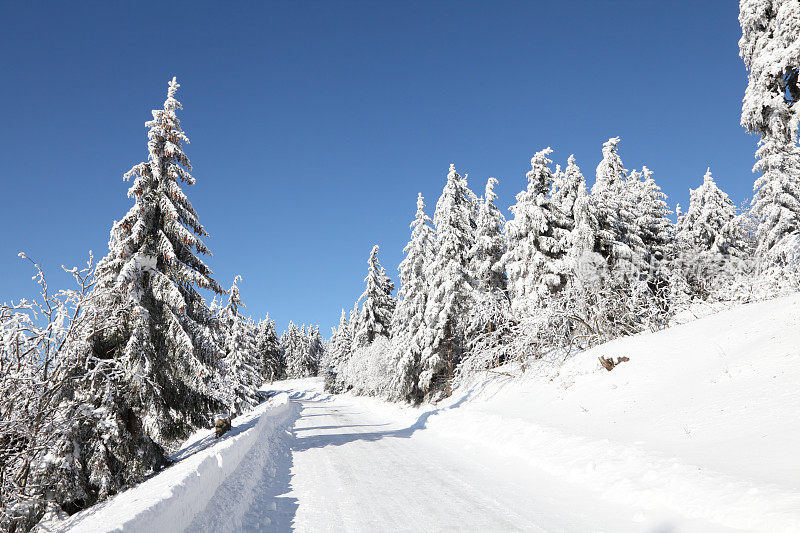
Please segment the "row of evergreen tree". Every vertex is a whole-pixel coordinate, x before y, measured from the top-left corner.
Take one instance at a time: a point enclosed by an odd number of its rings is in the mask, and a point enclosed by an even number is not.
[[[741,119],[742,127],[760,136],[753,172],[760,173],[754,184],[755,195],[749,207],[740,211],[717,185],[708,169],[699,188],[692,190],[688,212],[676,211],[676,222],[649,168],[627,172],[618,153],[619,137],[606,141],[591,190],[571,155],[564,169],[550,161],[550,147],[533,155],[526,189],[518,194],[507,223],[496,205],[495,178],[489,178],[482,198],[476,197],[452,165],[431,222],[420,194],[411,233],[400,268],[400,288],[395,299],[392,284],[377,259],[377,245],[370,254],[366,289],[347,317],[343,310],[324,365],[328,390],[348,390],[400,400],[418,401],[448,394],[453,378],[466,371],[493,367],[511,359],[528,360],[667,325],[672,316],[698,301],[745,301],[796,290],[800,284],[800,150],[797,133],[800,122],[800,4],[795,0],[741,0],[739,21],[742,28],[739,52],[749,72]]]
[[[377,259],[378,246],[371,251],[365,291],[348,317],[344,311],[333,333],[326,370],[329,391],[349,390],[412,402],[446,395],[460,369],[486,369],[513,359],[536,359],[549,351],[581,348],[619,336],[667,326],[669,318],[695,301],[746,300],[796,287],[796,278],[789,276],[774,244],[796,240],[796,231],[789,229],[771,245],[765,245],[753,211],[739,212],[727,194],[720,189],[708,169],[700,186],[691,192],[689,209],[673,222],[666,198],[647,167],[628,172],[618,153],[620,138],[611,138],[604,144],[591,193],[572,155],[563,170],[549,159],[550,147],[533,155],[525,189],[517,195],[507,222],[496,205],[496,178],[490,178],[480,199],[451,165],[431,222],[420,194],[408,244],[399,268],[401,285],[395,300],[393,286]],[[751,259],[754,255],[765,260],[757,264]]]
[[[211,254],[202,239],[208,235],[181,186],[195,184],[182,144],[188,141],[176,113],[182,107],[175,97],[179,84],[172,79],[163,108],[154,110],[148,127],[148,158],[124,175],[133,182],[127,194],[135,201],[125,216],[112,227],[108,254],[94,266],[91,258],[86,268],[68,270],[76,279],[77,289],[50,292],[42,271],[34,262],[41,290],[40,299],[0,305],[0,530],[31,529],[44,515],[73,513],[113,494],[168,465],[170,453],[194,430],[208,426],[215,413],[239,414],[262,400],[259,389],[265,381],[315,373],[324,346],[317,329],[291,327],[279,342],[273,321],[267,317],[257,323],[243,315],[237,275],[229,291],[224,290],[200,256]],[[215,296],[209,305],[199,291],[208,289]]]

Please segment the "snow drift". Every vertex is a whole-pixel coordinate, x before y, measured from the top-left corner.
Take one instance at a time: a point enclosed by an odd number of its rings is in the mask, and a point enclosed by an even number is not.
[[[231,431],[218,440],[214,439],[213,430],[203,430],[191,437],[173,457],[177,462],[161,473],[135,487],[61,522],[40,523],[37,530],[43,532],[88,531],[96,532],[113,531],[139,532],[182,531],[190,525],[224,483],[242,469],[249,471],[255,467],[265,469],[281,457],[281,446],[286,440],[286,428],[292,427],[298,411],[297,404],[289,401],[288,394],[279,394],[248,413],[235,419]],[[226,513],[234,512],[237,502],[232,502]]]

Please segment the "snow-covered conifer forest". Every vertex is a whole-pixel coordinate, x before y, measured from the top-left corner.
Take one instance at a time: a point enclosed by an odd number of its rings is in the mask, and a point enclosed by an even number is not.
[[[661,191],[657,170],[627,167],[625,138],[598,139],[595,161],[556,158],[550,146],[532,147],[529,172],[503,179],[505,190],[519,190],[507,214],[498,206],[498,178],[471,178],[455,165],[470,163],[443,161],[438,198],[418,198],[408,206],[409,236],[396,275],[381,264],[380,247],[365,249],[364,292],[342,306],[341,315],[329,338],[318,326],[292,323],[279,335],[270,316],[249,317],[239,275],[226,285],[215,278],[206,229],[189,199],[191,188],[214,176],[192,176],[177,78],[169,81],[165,100],[147,123],[147,158],[123,174],[132,207],[111,225],[108,252],[96,262],[90,253],[85,266],[63,269],[75,279],[71,287],[53,288],[37,261],[20,252],[20,260],[29,262],[39,288],[37,296],[0,305],[0,529],[17,533],[56,523],[134,487],[182,460],[217,416],[260,417],[276,390],[293,390],[292,379],[319,377],[328,399],[346,393],[358,405],[381,405],[380,409],[429,409],[424,419],[483,375],[511,378],[544,372],[552,382],[585,354],[592,354],[592,372],[621,371],[636,364],[623,353],[601,351],[609,342],[644,334],[663,334],[712,311],[737,313],[738,307],[794,295],[800,288],[800,3],[795,0],[741,0],[739,50],[749,77],[741,111],[741,126],[756,136],[753,200],[738,206],[725,191],[727,177],[706,169],[681,207]],[[750,528],[746,519],[708,517],[698,510],[691,518],[725,526]],[[277,437],[270,437],[262,453],[280,453]],[[184,525],[188,530],[214,529],[198,523],[195,514]],[[552,467],[548,473],[583,479],[581,474]],[[766,523],[800,527],[776,514]],[[252,422],[253,435],[268,434],[267,424]],[[784,506],[800,505],[800,491]],[[595,406],[580,406],[589,418]],[[519,525],[494,524],[499,531]],[[798,365],[796,345],[789,354]]]

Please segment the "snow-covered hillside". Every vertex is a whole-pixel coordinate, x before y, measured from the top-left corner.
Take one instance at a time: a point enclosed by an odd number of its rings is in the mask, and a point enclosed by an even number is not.
[[[725,530],[800,531],[800,294],[775,300],[743,306],[659,332],[620,339],[575,356],[559,367],[533,364],[522,377],[512,378],[501,370],[482,375],[440,404],[413,408],[350,395],[332,396],[322,393],[320,379],[291,380],[266,387],[280,392],[266,404],[236,421],[233,433],[215,444],[208,433],[195,435],[180,453],[182,460],[161,474],[107,502],[60,523],[47,524],[45,531],[216,531],[231,530],[302,531],[493,530],[596,531],[708,531]],[[609,372],[601,367],[598,356],[630,358]]]

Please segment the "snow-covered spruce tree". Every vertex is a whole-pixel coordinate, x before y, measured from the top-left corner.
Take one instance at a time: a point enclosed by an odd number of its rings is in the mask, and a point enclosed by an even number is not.
[[[641,173],[634,171],[628,176],[628,187],[631,191],[632,199],[632,210],[635,222],[634,229],[644,248],[646,262],[648,269],[646,274],[648,283],[661,315],[660,321],[665,320],[672,307],[670,301],[670,263],[672,259],[675,236],[675,226],[668,217],[672,213],[666,202],[667,197],[653,179],[653,171],[644,166]]]
[[[581,186],[585,192],[586,185],[585,180],[575,160],[574,155],[569,155],[566,169],[563,173],[558,171],[554,180],[553,189],[551,196],[551,201],[557,208],[561,215],[560,226],[570,231],[575,227],[575,223],[573,212],[575,207],[575,203],[580,192]]]
[[[764,267],[776,266],[789,266],[781,255],[783,246],[775,247],[789,235],[797,242],[800,226],[800,148],[798,144],[798,122],[800,118],[800,4],[795,0],[741,0],[739,19],[743,35],[739,43],[741,56],[748,71],[748,84],[743,101],[741,123],[750,132],[761,136],[756,154],[757,162],[753,171],[762,173],[753,186],[756,192],[752,207],[754,216],[759,220],[757,254],[765,262]]]
[[[595,184],[592,188],[591,197],[598,226],[596,251],[602,256],[606,264],[602,270],[598,270],[598,283],[603,288],[604,299],[600,307],[606,309],[605,318],[596,328],[595,334],[606,339],[634,333],[650,326],[661,315],[649,283],[648,251],[639,235],[635,210],[641,191],[638,176],[629,178],[617,151],[619,137],[609,139],[603,146],[603,158],[597,168]]]
[[[377,255],[379,249],[378,245],[373,245],[368,261],[368,273],[365,279],[366,289],[358,300],[363,302],[355,341],[358,347],[366,346],[372,343],[377,336],[389,337],[391,332],[391,322],[395,307],[395,300],[391,293],[394,291],[394,285],[386,274],[385,269],[380,265]]]
[[[686,278],[693,296],[704,300],[710,297],[714,298],[720,291],[727,292],[722,284],[729,285],[732,281],[731,277],[738,270],[745,267],[743,259],[747,256],[745,238],[739,223],[736,207],[727,194],[718,187],[709,168],[705,174],[702,186],[690,191],[690,205],[686,213],[679,216],[676,226],[677,249],[682,256],[681,261]]]
[[[237,283],[241,280],[241,276],[236,275],[229,291],[229,300],[227,305],[222,309],[220,319],[222,323],[224,332],[224,376],[228,384],[235,391],[234,412],[240,412],[257,404],[259,400],[257,389],[263,382],[261,364],[258,359],[252,327],[240,314],[239,309],[244,306]]]
[[[259,322],[256,328],[256,353],[262,362],[263,373],[262,378],[271,382],[275,380],[282,379],[285,375],[285,365],[279,344],[278,338],[276,333],[274,321],[268,315]]]
[[[629,186],[637,180],[629,180],[627,174],[617,150],[620,139],[616,137],[608,140],[603,146],[603,158],[597,167],[596,180],[591,192],[598,223],[599,251],[608,261],[610,265],[631,278],[638,278],[646,267],[645,248],[636,231],[636,217],[634,211],[639,185]]]
[[[449,394],[450,380],[465,348],[463,316],[469,308],[472,296],[472,280],[469,275],[469,253],[473,246],[475,235],[473,194],[469,191],[466,180],[459,175],[451,163],[443,191],[437,203],[434,218],[436,233],[435,254],[425,273],[429,289],[425,313],[426,333],[420,364],[421,372],[417,387],[428,397],[437,397],[443,394]]]
[[[325,344],[319,330],[319,325],[313,326],[313,327],[309,325],[307,329],[308,347],[305,363],[306,368],[310,369],[310,375],[317,376],[319,371],[320,362],[325,358]]]
[[[400,286],[396,308],[392,320],[392,343],[394,347],[396,360],[394,364],[396,371],[392,379],[391,396],[395,399],[422,400],[417,386],[420,371],[419,364],[425,337],[425,311],[429,289],[426,276],[426,269],[433,259],[435,239],[435,233],[431,225],[432,221],[425,212],[424,197],[419,192],[417,200],[415,217],[411,224],[411,238],[403,250],[406,255],[399,265]]]
[[[603,314],[603,281],[606,269],[606,262],[597,251],[599,239],[599,226],[593,204],[588,193],[586,181],[573,155],[570,155],[564,175],[552,198],[561,212],[562,227],[570,228],[566,243],[566,253],[562,259],[563,267],[567,274],[566,285],[541,313],[549,315],[547,328],[537,326],[529,329],[537,330],[550,347],[563,345],[588,346],[595,337],[599,319]]]
[[[346,361],[349,356],[353,340],[353,334],[344,309],[342,309],[338,327],[333,329],[330,346],[326,353],[325,363],[322,367],[325,379],[325,390],[329,392],[336,393],[341,392],[345,386],[338,376],[341,365]]]
[[[499,182],[496,178],[491,177],[487,181],[483,200],[480,204],[476,224],[477,225],[475,243],[470,251],[471,271],[477,290],[484,292],[502,292],[506,290],[507,279],[502,259],[507,247],[506,238],[504,234],[505,218],[494,203],[497,198],[494,188]]]
[[[215,318],[196,289],[206,288],[218,293],[224,292],[198,254],[211,254],[201,238],[208,235],[179,183],[194,184],[190,163],[180,144],[188,140],[175,113],[182,107],[175,97],[179,84],[172,79],[163,109],[153,110],[153,120],[148,122],[148,161],[135,165],[124,177],[134,181],[128,193],[135,205],[112,228],[108,254],[97,266],[98,287],[110,290],[111,297],[106,303],[111,314],[123,317],[120,325],[100,332],[93,337],[93,350],[100,359],[116,358],[125,372],[126,389],[137,391],[117,399],[120,408],[150,437],[163,446],[169,446],[195,428],[206,424],[210,413],[227,407],[232,398],[219,379],[218,360],[222,353],[209,331],[216,326]]]
[[[299,329],[293,321],[290,321],[287,328],[280,338],[280,346],[286,366],[287,377],[292,378],[303,377],[303,372],[301,365],[301,357],[303,348],[303,344]]]
[[[486,185],[484,197],[479,206],[475,242],[470,252],[470,270],[475,289],[466,322],[465,334],[468,356],[461,364],[471,368],[485,368],[489,366],[495,366],[503,361],[491,355],[487,361],[486,354],[503,341],[511,321],[510,304],[507,292],[507,279],[503,257],[507,249],[507,241],[504,233],[505,219],[495,203],[497,196],[493,189],[498,182],[495,178],[489,178]]]
[[[181,143],[187,140],[175,113],[181,107],[174,96],[179,85],[172,79],[163,109],[155,110],[148,126],[148,161],[135,166],[124,177],[134,180],[128,194],[135,199],[132,209],[112,228],[108,254],[97,266],[91,304],[82,309],[81,327],[68,347],[77,363],[60,391],[58,415],[63,422],[50,453],[58,459],[51,464],[52,479],[56,480],[49,492],[62,509],[72,512],[101,500],[167,464],[167,451],[196,428],[207,424],[209,415],[232,404],[232,393],[218,372],[222,350],[213,337],[218,322],[197,291],[198,287],[224,293],[209,269],[196,255],[209,252],[201,239],[206,233],[178,182],[194,183]]]
[[[554,176],[549,166],[553,162],[547,157],[552,151],[549,147],[533,155],[531,162],[532,169],[527,173],[528,187],[516,196],[517,203],[510,208],[514,217],[506,225],[509,240],[508,249],[503,259],[508,273],[508,285],[513,309],[520,315],[532,315],[545,297],[561,289],[566,281],[566,273],[560,260],[566,251],[567,231],[558,225],[560,217],[557,208],[551,201],[549,194]]]
[[[674,239],[674,226],[669,217],[672,213],[666,201],[667,197],[653,179],[653,171],[644,166],[641,173],[641,181],[635,180],[640,190],[633,209],[636,218],[636,231],[647,252],[651,269],[656,271],[661,267],[661,263],[668,260],[671,244]]]
[[[723,256],[733,255],[738,256],[742,255],[743,249],[742,237],[732,224],[737,216],[737,209],[729,196],[718,187],[709,168],[704,176],[702,185],[696,189],[690,191],[690,203],[688,211],[679,217],[677,224],[677,236],[684,242],[699,252],[710,252],[716,255]]]

